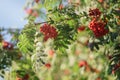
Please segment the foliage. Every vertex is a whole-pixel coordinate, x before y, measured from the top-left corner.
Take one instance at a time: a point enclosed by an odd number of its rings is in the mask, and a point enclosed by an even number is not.
[[[70,0],[36,0],[34,1],[30,1],[25,7],[27,11],[26,11],[28,16],[24,19],[28,19],[28,22],[21,31],[19,37],[14,39],[18,39],[16,48],[13,49],[13,52],[6,50],[2,47],[3,45],[1,44],[1,49],[0,49],[2,53],[14,53],[14,50],[17,54],[16,50],[21,52],[22,56],[22,59],[16,60],[13,55],[8,56],[6,57],[9,58],[10,56],[14,57],[9,62],[13,70],[10,72],[15,73],[17,70],[17,74],[13,76],[22,77],[23,80],[27,75],[27,79],[34,80],[90,80],[119,80],[120,78],[120,62],[119,58],[120,48],[120,12],[120,1],[118,0],[74,0],[76,1]],[[2,66],[7,65],[9,64],[2,63],[0,63],[4,65]],[[45,21],[43,22],[39,21],[38,19]],[[15,62],[16,66],[13,65]],[[32,5],[32,7],[28,6]],[[11,62],[14,61],[14,63]],[[28,77],[29,74],[30,77]]]
[[[34,38],[35,30],[36,32],[35,26],[32,22],[31,19],[27,25],[25,25],[25,27],[22,31],[20,36],[19,37],[19,41],[18,46],[20,50],[24,53],[34,52],[33,51],[34,47],[33,46],[34,42]],[[31,38],[31,39],[30,40],[30,38]]]

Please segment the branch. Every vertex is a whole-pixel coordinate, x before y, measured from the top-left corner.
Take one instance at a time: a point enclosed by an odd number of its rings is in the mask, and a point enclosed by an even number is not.
[[[34,23],[35,25],[39,25],[45,23],[52,22],[50,21],[44,21],[46,22]]]
[[[44,21],[46,22],[34,23],[35,25],[39,25],[45,23],[52,22],[50,21]],[[58,23],[66,20],[72,20],[74,18],[67,18],[65,19],[63,21],[63,19],[59,21],[58,22]]]

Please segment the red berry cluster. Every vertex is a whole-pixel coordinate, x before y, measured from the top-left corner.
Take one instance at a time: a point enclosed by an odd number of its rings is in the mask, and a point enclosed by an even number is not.
[[[113,74],[120,68],[120,64],[115,64],[112,70],[112,74]]]
[[[92,19],[93,20],[89,23],[89,27],[93,32],[96,38],[97,37],[98,38],[103,36],[107,34],[108,32],[108,31],[106,28],[105,30],[106,22],[101,20],[100,18],[101,14],[100,10],[97,8],[93,9],[92,10],[90,9],[89,11],[89,15]]]
[[[46,41],[50,38],[54,38],[55,39],[57,37],[58,33],[56,30],[56,28],[48,24],[44,24],[44,25],[40,27],[40,31],[44,34],[44,41]]]
[[[96,17],[100,17],[101,13],[99,9],[97,8],[95,9],[90,9],[89,12],[89,16]]]
[[[38,11],[35,10],[30,8],[26,8],[25,11],[28,15],[31,15],[35,17],[38,17],[39,15]]]
[[[25,74],[23,77],[24,78],[21,78],[17,76],[16,79],[17,80],[29,80],[30,77],[29,74]]]
[[[102,80],[102,78],[100,77],[98,77],[94,80]]]
[[[6,41],[4,41],[2,42],[3,48],[3,49],[12,50],[13,48],[13,44],[10,43]]]
[[[96,38],[97,37],[98,38],[103,36],[107,34],[108,32],[107,28],[106,30],[105,27],[106,24],[105,23],[101,21],[96,21],[98,20],[94,19],[90,22],[89,27],[93,32]]]
[[[24,75],[23,80],[29,80],[29,76],[30,78],[29,74],[25,74],[25,77]]]

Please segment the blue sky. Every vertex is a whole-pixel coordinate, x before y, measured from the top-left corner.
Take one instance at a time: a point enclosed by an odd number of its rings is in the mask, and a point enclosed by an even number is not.
[[[25,15],[24,6],[26,2],[26,0],[0,0],[0,27],[2,27],[9,28],[7,27],[16,28],[23,28],[24,24],[26,23],[24,19]]]
[[[23,28],[25,23],[27,22],[25,21],[24,20],[25,15],[24,6],[26,2],[26,0],[0,0],[0,29],[1,27],[8,28]],[[0,76],[0,80],[4,80],[1,78]]]

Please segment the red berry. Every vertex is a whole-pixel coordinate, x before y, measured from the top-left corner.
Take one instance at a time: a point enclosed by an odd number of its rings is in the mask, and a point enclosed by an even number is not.
[[[97,78],[95,79],[97,80],[103,80],[99,77]]]
[[[27,9],[25,10],[28,15],[32,15],[33,11],[33,9],[29,8],[31,9]]]
[[[35,0],[36,3],[39,3],[40,0]]]
[[[32,14],[32,16],[37,17],[39,16],[38,12],[36,11],[35,10]]]
[[[81,26],[78,28],[78,32],[84,31],[85,30],[85,26]]]
[[[64,9],[63,8],[63,4],[60,4],[59,7],[60,10]]]
[[[29,80],[29,74],[26,74],[23,78],[23,80]]]
[[[104,0],[98,0],[98,2],[102,3]]]
[[[22,78],[16,77],[16,80],[24,80]]]
[[[79,60],[78,66],[80,67],[87,66],[88,65],[86,61],[85,60],[81,60],[80,62]]]
[[[49,50],[48,54],[49,54],[50,57],[53,57],[54,53],[54,51],[53,50]]]
[[[50,67],[51,69],[51,64],[50,63],[46,63],[45,66],[45,67],[49,69]]]

